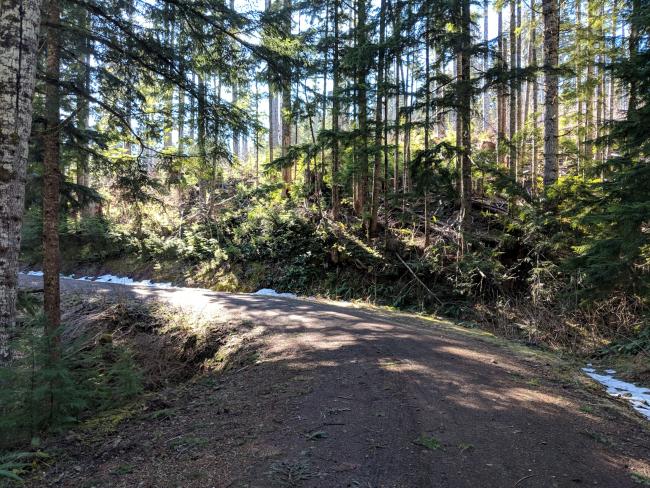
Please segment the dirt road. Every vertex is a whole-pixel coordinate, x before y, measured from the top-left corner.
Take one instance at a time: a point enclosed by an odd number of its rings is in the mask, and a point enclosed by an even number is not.
[[[156,289],[62,280],[64,293],[103,294],[158,300],[208,316],[252,321],[261,331],[254,341],[258,357],[256,364],[164,393],[163,415],[129,418],[99,438],[79,433],[70,435],[60,460],[34,486],[188,487],[423,487],[637,487],[650,472],[650,437],[644,423],[612,400],[579,384],[566,373],[560,374],[563,363],[547,355],[514,347],[474,330],[409,316],[311,300],[217,293],[184,289]],[[20,277],[23,286],[39,286],[39,278]]]

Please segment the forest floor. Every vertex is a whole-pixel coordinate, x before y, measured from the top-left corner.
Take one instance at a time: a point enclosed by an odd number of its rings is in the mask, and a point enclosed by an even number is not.
[[[49,442],[57,461],[27,482],[27,486],[94,487],[374,487],[521,487],[572,487],[577,486],[634,487],[650,483],[650,438],[648,424],[622,402],[611,398],[579,372],[579,365],[550,354],[445,321],[342,303],[169,288],[162,289],[62,280],[63,295],[109,295],[142,301],[155,300],[207,317],[250,323],[246,344],[248,362],[225,372],[200,374],[195,380],[167,388],[150,397],[146,409],[112,417],[92,428],[77,428]],[[20,276],[22,286],[41,286],[40,278]]]

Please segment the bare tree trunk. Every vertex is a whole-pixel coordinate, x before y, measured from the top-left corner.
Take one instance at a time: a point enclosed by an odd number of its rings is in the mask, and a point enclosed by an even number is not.
[[[378,220],[379,196],[381,189],[381,181],[380,176],[382,157],[382,135],[383,131],[382,122],[382,103],[385,92],[384,87],[384,73],[385,49],[383,46],[385,40],[386,16],[386,0],[381,0],[380,11],[380,26],[379,41],[382,46],[380,49],[377,70],[377,90],[375,116],[375,134],[374,161],[372,179],[371,209],[370,222],[368,228],[368,237],[371,238],[377,236]],[[427,136],[426,134],[428,127],[425,131],[425,140]]]
[[[515,78],[512,74],[516,66],[517,61],[516,8],[515,0],[510,0],[510,68],[511,74],[509,86],[509,174],[514,182],[517,178],[517,149],[515,139],[517,127],[517,82]]]
[[[338,140],[340,107],[340,78],[339,55],[339,0],[334,0],[334,9],[333,26],[334,36],[333,59],[332,64],[333,78],[332,123],[332,131],[333,135],[332,146],[332,218],[336,220],[338,218],[340,207],[340,187],[338,179],[339,177],[339,144]]]
[[[614,120],[614,114],[615,98],[617,90],[616,89],[616,80],[612,72],[609,76],[608,97],[608,113],[607,118],[610,122]],[[611,50],[613,54],[616,50],[616,37],[618,21],[618,0],[614,0],[612,9],[611,26]],[[611,138],[608,136],[607,140],[606,159],[610,159],[612,154]]]
[[[197,141],[200,163],[203,170],[207,167],[206,136],[206,103],[207,93],[206,82],[203,75],[198,75],[198,95],[196,116],[197,122]],[[202,171],[199,183],[199,192],[200,206],[203,207],[207,201],[207,184],[205,171]]]
[[[505,84],[500,82],[497,87],[497,160],[499,164],[503,164],[504,160],[504,155],[503,153],[505,137]],[[504,69],[505,53],[505,45],[503,33],[503,16],[502,9],[499,9],[498,14],[498,65],[501,71]]]
[[[640,14],[641,6],[641,0],[632,0],[632,10],[631,15],[634,20],[630,23],[629,34],[629,54],[630,62],[634,64],[637,60],[639,44],[639,30],[638,26],[639,20],[633,17]],[[632,77],[629,85],[628,114],[631,112],[636,112],[638,99],[638,88],[636,80]]]
[[[531,160],[532,186],[533,195],[537,193],[538,177],[537,152],[537,142],[538,100],[538,78],[537,71],[535,71],[533,80],[532,93],[532,110],[533,116],[532,127]],[[537,66],[536,18],[536,10],[537,6],[535,0],[531,0],[531,66]]]
[[[255,77],[255,125],[254,143],[255,145],[255,188],[259,187],[259,131],[257,125],[259,122],[259,97],[258,80],[256,75]]]
[[[469,228],[471,221],[471,205],[472,187],[471,164],[471,96],[470,61],[471,34],[470,13],[470,0],[461,0],[461,19],[462,47],[459,55],[461,80],[459,80],[460,98],[459,102],[460,108],[458,116],[460,120],[461,142],[461,162],[460,166],[461,174],[460,180],[461,184],[461,221],[464,229]]]
[[[552,185],[558,181],[558,108],[559,104],[558,97],[558,75],[556,70],[558,66],[559,30],[559,11],[558,0],[543,0],[544,34],[544,61],[545,83],[545,109],[544,132],[544,183],[545,187]]]
[[[430,46],[429,31],[430,27],[429,18],[427,15],[426,29],[424,37],[425,47],[425,119],[424,142],[424,151],[428,154],[430,143],[429,145],[430,117],[431,92],[430,79]],[[424,227],[425,249],[429,247],[430,243],[429,229],[428,198],[428,187],[424,192]],[[486,123],[486,92],[484,92],[483,97],[484,110],[483,111],[483,124],[485,129]],[[484,57],[484,70],[487,65],[487,57]],[[487,9],[487,0],[484,4],[485,8]],[[487,17],[487,10],[485,10],[485,14]]]
[[[593,47],[594,37],[593,27],[594,23],[594,0],[588,0],[587,7],[587,28],[588,42],[585,44],[588,46],[587,55],[587,61],[585,87],[586,91],[585,110],[585,134],[584,153],[585,163],[587,164],[593,160],[594,120],[594,92],[595,84]]]
[[[78,81],[79,88],[85,93],[83,95],[77,94],[76,100],[77,110],[77,126],[80,133],[83,133],[83,141],[87,145],[87,131],[89,128],[89,103],[87,95],[90,91],[90,58],[91,40],[86,37],[83,56],[83,64]],[[88,186],[89,182],[88,176],[89,154],[83,147],[78,151],[78,158],[76,162],[76,184],[83,186]],[[88,13],[85,20],[85,28],[90,30],[90,16]],[[85,205],[81,212],[83,215],[89,209]]]
[[[282,156],[287,157],[291,141],[291,132],[292,118],[291,95],[292,84],[291,75],[291,66],[285,67],[285,79],[283,80],[282,103]],[[285,163],[282,168],[282,175],[283,185],[282,194],[285,198],[289,196],[289,187],[292,182],[292,167]],[[292,7],[291,0],[284,0],[284,7],[286,11],[284,15],[283,24],[284,34],[287,38],[291,38],[291,9]]]
[[[18,273],[18,259],[20,246],[28,147],[32,118],[32,97],[34,90],[41,8],[41,0],[3,0],[0,16],[0,363],[9,362],[12,356],[8,343],[16,320],[16,304]]]
[[[356,91],[356,100],[358,108],[359,134],[360,141],[357,147],[358,151],[356,178],[356,198],[354,201],[354,210],[357,215],[361,215],[365,209],[366,203],[366,197],[368,186],[368,168],[369,164],[368,145],[368,124],[367,101],[367,74],[369,67],[368,61],[362,55],[357,61],[355,77]],[[367,34],[367,9],[365,0],[357,0],[357,13],[358,17],[356,25],[356,45],[357,49],[365,50],[368,41]]]
[[[401,119],[400,114],[400,57],[399,51],[396,56],[395,65],[395,76],[396,80],[395,85],[395,126],[394,137],[395,141],[394,160],[393,190],[395,199],[397,198],[399,187],[399,151],[400,129],[400,123]]]
[[[484,81],[482,100],[482,130],[487,132],[489,124],[489,98],[485,83]],[[483,0],[483,41],[487,46],[488,38],[488,22],[489,0]],[[487,48],[483,56],[483,71],[486,72],[488,68],[488,52]]]
[[[274,149],[276,138],[277,108],[274,88],[272,84],[272,77],[270,73],[271,69],[270,62],[268,68],[269,73],[268,84],[269,131],[268,133],[269,141],[268,139],[269,151],[269,163],[274,160]],[[271,9],[271,0],[265,0],[265,7],[267,11]]]
[[[325,145],[321,144],[321,153],[320,170],[316,165],[315,170],[315,179],[317,204],[319,213],[319,216],[322,216],[322,204],[321,200],[322,196],[322,185],[326,169]],[[325,131],[327,127],[327,84],[329,64],[329,49],[326,48],[324,55],[323,81],[322,104],[322,118],[321,131]],[[328,0],[326,5],[325,14],[325,31],[324,36],[329,42],[330,12],[330,4]]]
[[[581,8],[582,0],[575,0],[576,20],[576,63],[575,67],[576,73],[576,135],[577,157],[577,172],[579,173],[581,169],[584,149],[583,146],[582,134],[584,129],[582,121],[583,113],[583,106],[582,93],[583,89],[582,82],[582,62],[581,58],[582,34],[582,21]]]
[[[45,330],[50,339],[50,354],[53,359],[57,359],[59,346],[58,331],[60,324],[60,284],[59,217],[59,195],[61,175],[60,170],[60,89],[58,85],[60,74],[60,36],[59,23],[60,11],[59,0],[48,0],[48,24],[46,45],[47,49],[46,70],[47,82],[45,90],[45,123],[43,142],[44,147],[43,202],[43,260],[44,282],[44,310],[46,322]]]

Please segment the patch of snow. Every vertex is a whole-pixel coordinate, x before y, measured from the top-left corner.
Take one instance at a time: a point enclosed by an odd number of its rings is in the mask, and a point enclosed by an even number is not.
[[[147,280],[137,281],[127,277],[122,277],[107,274],[97,277],[84,276],[76,279],[73,275],[61,275],[61,278],[82,281],[91,281],[105,283],[112,283],[130,286],[143,286],[157,288],[168,288],[172,287],[172,282],[162,282],[158,283]],[[24,274],[31,276],[43,276],[43,271],[30,271]]]
[[[634,409],[641,413],[645,417],[650,421],[650,390],[638,386],[618,379],[613,376],[617,371],[608,368],[604,373],[600,373],[589,363],[582,371],[590,377],[604,386],[608,394],[614,397],[619,397],[628,401]]]
[[[292,293],[280,293],[272,289],[264,288],[253,293],[253,295],[272,296],[282,297],[293,298],[297,298],[297,295]]]

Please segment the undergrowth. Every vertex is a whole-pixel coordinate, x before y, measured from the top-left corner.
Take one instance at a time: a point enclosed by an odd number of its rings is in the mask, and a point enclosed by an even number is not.
[[[93,420],[131,405],[137,410],[140,399],[146,394],[189,379],[205,370],[227,369],[230,359],[239,352],[229,339],[236,332],[249,330],[248,324],[232,323],[207,323],[172,307],[117,298],[92,297],[82,298],[75,296],[64,297],[61,329],[57,332],[62,344],[60,357],[52,358],[48,349],[51,340],[43,334],[44,318],[36,311],[41,307],[34,293],[20,296],[22,319],[13,341],[14,357],[9,367],[0,368],[0,480],[17,480],[37,464],[47,459],[48,454],[42,450],[42,439],[70,428],[81,422],[91,425]]]
[[[580,259],[580,243],[588,228],[570,217],[581,210],[566,203],[574,200],[571,195],[586,191],[572,179],[565,179],[545,205],[529,204],[522,200],[517,215],[491,210],[476,212],[471,232],[460,232],[453,204],[440,205],[431,216],[429,247],[424,245],[422,210],[417,201],[380,219],[385,227],[376,239],[368,240],[362,220],[353,216],[345,201],[340,221],[334,221],[302,201],[281,199],[274,187],[245,188],[241,185],[226,187],[216,200],[228,202],[215,210],[185,209],[183,220],[160,203],[142,206],[137,230],[134,221],[123,214],[65,219],[60,227],[65,271],[86,274],[108,272],[233,292],[250,292],[265,288],[336,299],[368,301],[375,304],[473,321],[496,332],[534,344],[584,353],[636,353],[650,348],[647,297],[622,285],[605,296],[590,295],[593,270]],[[23,259],[26,265],[39,266],[40,214],[31,211],[25,229]]]

